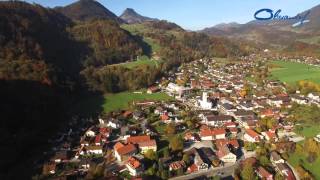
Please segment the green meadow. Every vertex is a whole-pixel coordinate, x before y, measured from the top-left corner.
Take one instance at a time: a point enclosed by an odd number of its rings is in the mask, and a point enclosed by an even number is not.
[[[273,61],[269,64],[274,66],[271,70],[272,79],[278,79],[281,81],[291,84],[301,80],[307,80],[312,81],[318,83],[320,83],[320,68],[309,65],[308,65],[301,63],[292,62],[278,61]]]
[[[103,107],[105,112],[110,112],[112,111],[125,109],[129,108],[129,104],[133,102],[134,101],[151,100],[164,101],[172,100],[172,97],[169,96],[165,93],[158,93],[148,94],[144,91],[141,91],[144,93],[125,92],[117,93],[113,94],[109,94],[105,95],[105,99]]]

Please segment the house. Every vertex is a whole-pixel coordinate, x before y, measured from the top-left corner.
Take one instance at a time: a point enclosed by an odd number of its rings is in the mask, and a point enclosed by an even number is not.
[[[232,104],[228,103],[224,103],[219,106],[221,112],[228,115],[232,115],[234,111],[235,112],[237,110],[235,106]]]
[[[282,159],[282,158],[279,154],[278,152],[274,151],[273,150],[270,154],[270,161],[271,161],[273,165],[281,163],[285,163],[284,159]]]
[[[138,143],[139,147],[140,150],[142,154],[148,151],[149,150],[153,150],[155,152],[157,151],[157,147],[156,140],[148,140],[150,141],[146,141]]]
[[[228,115],[218,115],[211,114],[207,115],[204,115],[200,116],[202,117],[202,123],[207,125],[210,126],[220,126],[226,123],[231,123],[233,119],[233,117]]]
[[[259,142],[260,140],[260,135],[258,133],[251,129],[246,129],[246,131],[244,135],[244,141],[255,143],[255,142]]]
[[[225,129],[215,129],[210,128],[206,129],[201,129],[200,132],[200,136],[201,140],[212,140],[221,139],[225,139],[225,135],[226,133]]]
[[[213,151],[210,147],[200,147],[202,148],[198,149],[197,150],[203,161],[209,165],[218,166],[220,165],[220,161]]]
[[[262,118],[269,117],[273,117],[277,116],[277,112],[272,109],[265,109],[261,111],[260,116]]]
[[[155,108],[154,113],[154,114],[159,115],[164,115],[162,114],[166,113],[166,111],[163,107],[159,106]]]
[[[169,83],[167,87],[166,88],[166,89],[170,94],[177,95],[180,97],[181,97],[190,93],[192,89],[193,88],[189,88],[181,86],[178,85],[173,83]]]
[[[221,147],[227,146],[235,149],[238,149],[240,146],[237,139],[233,139],[229,140],[225,139],[219,139],[221,140],[217,140],[216,139],[215,144],[218,149]]]
[[[137,176],[141,174],[144,170],[144,167],[141,161],[138,159],[134,157],[129,157],[129,159],[127,161],[125,165],[129,172],[131,176]]]
[[[118,128],[122,127],[123,123],[122,123],[117,119],[110,119],[107,124],[107,126],[115,129],[120,129]]]
[[[95,144],[96,146],[100,146],[102,141],[102,136],[103,135],[99,134],[95,137]]]
[[[225,122],[223,125],[224,127],[229,128],[236,128],[237,126],[238,125],[234,122]]]
[[[275,132],[273,131],[265,131],[267,132],[262,132],[261,134],[264,138],[265,140],[270,141],[277,141],[278,139]]]
[[[287,164],[283,163],[277,163],[276,165],[275,163],[275,168],[277,172],[278,172],[282,175],[286,177],[284,178],[290,180],[290,179],[294,180],[295,179],[290,168]]]
[[[132,136],[127,138],[127,143],[129,144],[133,144],[138,145],[139,149],[140,149],[141,153],[144,153],[149,150],[153,150],[155,153],[157,150],[157,146],[156,141],[151,139],[149,135],[142,135],[140,136]]]
[[[69,160],[71,156],[70,157],[71,153],[70,151],[57,151],[54,156],[51,160],[55,162],[56,163],[64,162]]]
[[[45,163],[43,166],[43,169],[42,174],[47,175],[51,174],[55,174],[56,172],[56,163],[54,162],[47,162],[49,163]]]
[[[199,169],[199,167],[195,164],[193,164],[187,168],[187,172],[189,173],[193,173],[198,171]]]
[[[312,93],[310,93],[306,96],[309,98],[315,101],[320,101],[320,96],[318,94]]]
[[[89,137],[94,137],[96,135],[94,131],[90,128],[91,129],[88,129],[85,133],[86,136]]]
[[[186,166],[185,162],[183,161],[176,161],[169,164],[169,169],[170,171],[177,170],[183,168],[187,167]]]
[[[234,114],[232,114],[239,123],[241,125],[242,125],[241,120],[242,118],[246,118],[246,117],[254,119],[256,119],[256,116],[254,112],[249,110],[250,111],[244,110],[240,109],[242,110],[238,110],[234,112],[232,113]]]
[[[132,112],[134,113],[132,114],[134,119],[136,120],[140,120],[139,119],[144,117],[144,113],[141,111],[134,111],[136,112]]]
[[[99,133],[103,136],[107,138],[109,137],[111,133],[111,129],[109,129],[107,128],[103,127],[99,129]]]
[[[198,168],[198,172],[200,170],[207,170],[209,168],[209,164],[204,161],[197,151],[196,152],[194,158],[194,162],[195,166]]]
[[[273,180],[273,174],[272,174],[266,170],[266,169],[261,166],[259,166],[256,171],[257,175],[262,179],[269,180]]]
[[[219,147],[218,151],[216,151],[216,154],[217,156],[222,162],[227,163],[235,163],[237,159],[237,156],[235,154],[231,153],[228,147],[226,146],[221,146],[223,147]]]
[[[85,151],[87,154],[103,154],[103,150],[102,146],[98,145],[91,145],[84,147],[83,151],[79,154],[84,154]]]
[[[171,120],[169,116],[168,117],[168,113],[165,113],[161,115],[160,118],[161,121],[168,124],[169,123],[171,123]]]
[[[132,156],[138,152],[138,150],[135,145],[131,144],[125,145],[119,142],[114,145],[114,150],[115,156],[118,161],[123,161],[129,159],[130,156]]]
[[[151,86],[153,87],[150,87],[147,89],[147,93],[150,94],[158,92],[160,89],[158,87],[154,86]]]
[[[304,97],[297,95],[293,95],[292,97],[291,95],[291,100],[296,103],[300,104],[304,104],[304,105],[308,104],[308,99]]]
[[[196,134],[191,132],[187,132],[186,134],[185,132],[184,139],[185,141],[192,142],[197,142],[201,140]]]
[[[245,129],[254,128],[257,126],[258,121],[254,115],[254,117],[250,116],[244,116],[246,117],[242,117],[236,121],[238,122],[240,126],[244,127]]]
[[[254,108],[254,104],[252,102],[248,101],[241,101],[239,104],[239,109],[242,109],[247,111],[255,109]]]
[[[290,98],[287,96],[278,96],[271,98],[267,99],[267,103],[272,106],[280,107],[285,104],[288,104],[290,102]]]

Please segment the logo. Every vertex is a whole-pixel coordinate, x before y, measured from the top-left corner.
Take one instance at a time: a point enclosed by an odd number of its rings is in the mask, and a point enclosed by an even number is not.
[[[310,22],[311,21],[306,18],[309,16],[310,12],[310,10],[303,14],[299,14],[295,16],[291,17],[287,15],[281,15],[282,10],[280,9],[275,12],[273,10],[265,8],[266,9],[261,9],[255,12],[254,17],[257,20],[265,21],[268,20],[289,21],[297,21],[291,26],[294,27],[300,26],[308,22]]]

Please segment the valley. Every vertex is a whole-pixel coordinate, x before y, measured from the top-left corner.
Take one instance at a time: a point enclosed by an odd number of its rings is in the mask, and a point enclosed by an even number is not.
[[[121,13],[112,11],[102,2],[94,0],[80,0],[60,6],[47,6],[26,1],[0,1],[0,84],[1,144],[0,152],[5,155],[0,164],[0,179],[191,179],[257,179],[280,180],[319,179],[320,143],[320,53],[319,32],[320,4],[297,14],[308,13],[309,22],[300,27],[291,27],[298,19],[289,19],[261,21],[255,20],[243,24],[235,23],[223,23],[197,31],[185,29],[176,22],[145,16],[137,12],[145,13],[142,6],[136,10],[127,6]]]

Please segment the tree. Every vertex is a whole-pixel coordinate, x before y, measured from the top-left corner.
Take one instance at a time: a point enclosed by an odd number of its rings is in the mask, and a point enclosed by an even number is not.
[[[158,159],[157,154],[151,149],[147,150],[144,154],[145,158],[149,159],[150,160],[154,160]]]
[[[187,164],[191,163],[190,162],[190,158],[189,154],[184,154],[182,160],[183,158],[183,161]]]
[[[242,179],[249,180],[254,180],[255,178],[254,170],[252,166],[248,163],[246,163],[243,168],[241,172],[241,175]]]
[[[275,180],[285,180],[285,179],[281,174],[277,172],[275,176]]]
[[[262,166],[266,166],[270,164],[270,160],[265,156],[261,156],[259,159],[259,161]]]
[[[183,168],[179,168],[177,171],[177,175],[179,176],[183,175],[184,171]]]
[[[171,123],[167,125],[166,129],[166,133],[170,135],[172,135],[176,133],[176,129],[175,124]]]
[[[165,170],[161,171],[161,178],[164,179],[168,179],[169,177],[169,175],[168,170]]]
[[[155,167],[150,167],[149,169],[148,167],[147,174],[151,176],[155,175],[156,171],[154,168]]]
[[[183,140],[181,136],[180,135],[178,136],[174,136],[170,141],[169,146],[172,151],[179,151],[183,150]]]
[[[163,157],[167,158],[168,157],[170,156],[170,153],[168,148],[164,148],[163,153]]]

